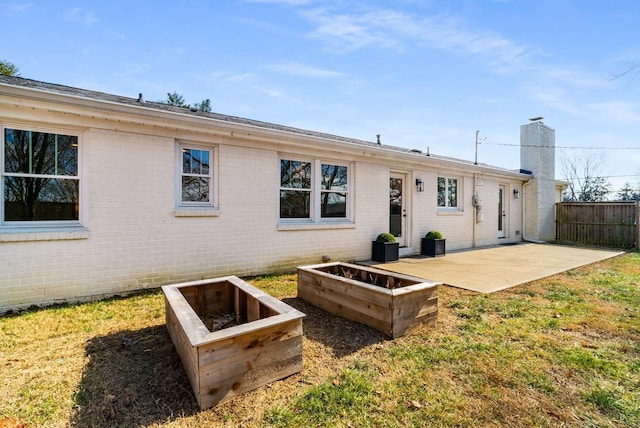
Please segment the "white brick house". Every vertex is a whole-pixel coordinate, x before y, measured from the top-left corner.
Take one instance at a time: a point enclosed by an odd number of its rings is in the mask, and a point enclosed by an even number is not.
[[[165,105],[14,77],[0,76],[1,179],[3,202],[0,206],[0,313],[37,304],[82,300],[183,281],[233,274],[241,276],[293,270],[297,265],[320,262],[325,255],[334,260],[356,261],[370,259],[371,241],[381,232],[392,230],[401,242],[403,254],[419,253],[421,237],[432,228],[444,232],[449,250],[519,241],[524,237],[550,240],[548,220],[553,219],[554,187],[549,201],[548,182],[539,178],[548,159],[535,150],[525,155],[531,174],[342,137]],[[539,127],[544,138],[532,133],[545,148],[553,131],[539,122],[523,126],[523,138]],[[479,197],[480,211],[473,204]]]

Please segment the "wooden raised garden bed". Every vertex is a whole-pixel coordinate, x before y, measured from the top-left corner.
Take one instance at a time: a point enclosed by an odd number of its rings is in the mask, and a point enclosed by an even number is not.
[[[298,267],[298,297],[317,307],[339,316],[362,323],[378,330],[393,338],[401,336],[421,324],[431,324],[436,322],[438,311],[438,283],[433,282],[405,275],[368,267],[339,262]]]
[[[167,328],[183,364],[201,410],[210,407],[222,401],[298,372],[302,369],[302,319],[305,315],[234,276],[163,286]]]

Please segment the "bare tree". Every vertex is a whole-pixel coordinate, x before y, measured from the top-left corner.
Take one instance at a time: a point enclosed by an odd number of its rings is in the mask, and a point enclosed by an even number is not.
[[[602,168],[606,157],[604,153],[597,154],[582,155],[570,155],[566,154],[561,157],[561,172],[564,180],[569,184],[563,195],[563,200],[567,201],[594,202],[606,200],[610,191],[611,185],[607,177],[602,175]]]
[[[634,63],[634,64],[630,66],[624,71],[615,75],[612,78],[608,79],[612,81],[625,77],[629,77],[630,80],[634,80],[640,73],[640,63]]]

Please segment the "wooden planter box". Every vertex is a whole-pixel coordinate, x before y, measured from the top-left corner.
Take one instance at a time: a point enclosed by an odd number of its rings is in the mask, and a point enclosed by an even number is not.
[[[428,239],[422,238],[421,243],[421,255],[427,255],[425,256],[435,257],[444,256],[446,252],[446,239]]]
[[[186,372],[201,410],[210,407],[222,401],[298,372],[302,369],[302,319],[305,315],[234,276],[170,285],[162,287],[165,297],[166,325]]]
[[[372,260],[378,262],[385,263],[393,261],[397,261],[399,258],[399,243],[397,242],[393,243],[372,241]]]
[[[428,281],[418,278],[368,267],[338,262],[308,266],[298,267],[298,297],[330,313],[367,325],[380,331],[393,338],[401,336],[421,324],[431,324],[436,322],[438,311],[438,283]],[[376,278],[377,285],[364,282]]]

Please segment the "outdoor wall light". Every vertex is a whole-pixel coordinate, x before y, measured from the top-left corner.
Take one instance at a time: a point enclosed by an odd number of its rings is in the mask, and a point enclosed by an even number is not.
[[[424,190],[424,183],[421,178],[420,180],[419,178],[415,180],[416,186],[416,188],[418,192],[423,192]]]
[[[520,191],[518,189],[514,189],[513,192],[514,199],[519,199],[520,197]]]

